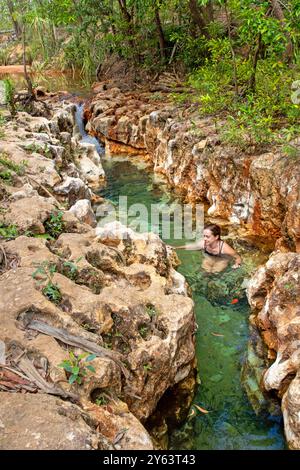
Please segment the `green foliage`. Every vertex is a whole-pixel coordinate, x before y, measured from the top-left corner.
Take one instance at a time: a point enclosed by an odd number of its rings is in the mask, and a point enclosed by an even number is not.
[[[104,406],[108,404],[109,402],[109,400],[107,396],[105,395],[107,394],[102,394],[98,395],[95,401],[95,403],[99,406]]]
[[[69,353],[69,358],[61,362],[58,366],[64,369],[67,373],[69,377],[68,380],[70,384],[77,382],[78,384],[82,384],[89,371],[95,374],[95,368],[91,365],[85,364],[95,359],[96,355],[95,354],[83,353],[79,355],[75,355],[71,350]]]
[[[16,225],[8,225],[2,222],[0,222],[0,237],[7,239],[13,239],[19,236],[18,231],[18,230]]]
[[[235,95],[233,84],[233,73],[229,61],[223,60],[212,50],[212,56],[216,57],[216,63],[205,65],[189,76],[189,83],[196,91],[194,100],[199,110],[199,115],[216,115],[222,113],[227,120],[220,130],[222,141],[238,146],[243,150],[250,146],[257,147],[272,143],[279,139],[286,141],[299,134],[299,128],[300,106],[291,102],[291,87],[295,77],[296,70],[281,62],[277,62],[272,59],[267,59],[258,63],[256,74],[256,87],[255,92],[250,92],[247,88],[247,84],[251,75],[251,67],[250,63],[241,59],[237,61],[239,96]],[[285,127],[281,129],[283,122]]]
[[[148,326],[145,324],[141,325],[138,328],[139,333],[143,339],[146,339],[148,335],[149,330],[149,326]]]
[[[47,261],[45,261],[35,266],[38,268],[32,273],[32,277],[37,280],[39,285],[43,284],[42,292],[50,301],[56,304],[60,303],[62,299],[62,295],[59,288],[57,284],[53,282],[53,277],[56,270],[56,265],[51,263]]]
[[[44,226],[48,234],[55,239],[59,237],[59,235],[63,232],[64,228],[64,224],[62,220],[63,215],[63,211],[55,211],[51,213],[49,218],[45,221]]]
[[[24,148],[25,148],[26,151],[30,153],[35,153],[33,152],[39,153],[41,150],[41,146],[36,144],[37,143],[28,143],[30,144],[26,144]]]
[[[33,0],[29,2],[13,2],[15,19],[24,21],[32,53],[45,67],[55,60],[60,67],[79,71],[84,82],[89,83],[94,80],[97,67],[112,56],[123,60],[139,69],[160,73],[163,69],[174,65],[186,72],[191,72],[187,84],[194,89],[194,94],[177,94],[176,99],[180,102],[193,101],[199,110],[199,116],[221,114],[227,120],[221,137],[226,141],[245,149],[249,146],[263,146],[276,140],[276,135],[282,126],[288,129],[299,122],[300,112],[299,105],[291,102],[291,84],[299,78],[300,14],[300,0],[278,1],[279,17],[269,1],[237,0],[219,0],[212,2],[201,0],[194,2],[174,0],[126,0],[126,2],[106,0],[100,2],[95,0]],[[10,16],[4,1],[3,10],[7,22]],[[160,42],[163,38],[163,57],[161,57]],[[13,90],[9,88],[9,95],[13,97]],[[158,28],[157,18],[162,28]],[[153,94],[152,99],[160,98]]]
[[[300,158],[300,149],[292,145],[287,144],[283,146],[283,154],[288,157],[295,160]]]
[[[61,302],[62,298],[62,296],[59,288],[57,284],[49,283],[47,283],[45,287],[42,289],[42,293],[52,302],[56,304],[58,304]]]
[[[5,137],[5,133],[3,127],[4,123],[5,125],[5,120],[0,111],[0,139],[3,139]]]
[[[24,175],[26,166],[28,165],[28,162],[26,160],[22,160],[21,164],[17,164],[11,161],[6,154],[2,153],[0,153],[0,165],[2,165],[18,174],[20,176]]]
[[[146,373],[147,373],[152,370],[152,368],[151,364],[147,363],[145,363],[144,365],[143,363],[143,368]]]
[[[15,93],[15,89],[13,81],[9,78],[7,78],[2,81],[4,82],[5,98],[6,102],[8,105],[12,115],[14,116],[16,112],[15,101],[15,96],[14,98]]]
[[[73,262],[74,261],[65,261],[63,264],[63,268],[65,268],[63,271],[64,275],[70,279],[73,280],[75,280],[77,276],[78,272],[78,264],[82,259],[82,257],[79,257],[78,259]]]
[[[150,304],[146,305],[146,312],[149,316],[151,319],[157,316],[158,314],[157,310],[156,310],[155,306],[151,305],[153,304]]]
[[[8,170],[3,170],[5,171],[0,171],[0,178],[5,182],[9,184],[13,183],[12,182],[12,173]]]

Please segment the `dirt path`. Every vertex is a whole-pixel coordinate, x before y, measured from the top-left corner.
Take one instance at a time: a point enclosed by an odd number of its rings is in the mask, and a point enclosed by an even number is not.
[[[0,75],[9,74],[24,74],[24,69],[23,65],[8,65],[6,66],[0,66]],[[30,73],[30,68],[27,66],[29,70]]]

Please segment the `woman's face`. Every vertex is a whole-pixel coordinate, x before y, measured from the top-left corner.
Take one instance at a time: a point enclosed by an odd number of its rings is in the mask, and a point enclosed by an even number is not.
[[[203,233],[203,236],[205,245],[213,245],[219,238],[218,236],[214,236],[210,229],[205,229]]]

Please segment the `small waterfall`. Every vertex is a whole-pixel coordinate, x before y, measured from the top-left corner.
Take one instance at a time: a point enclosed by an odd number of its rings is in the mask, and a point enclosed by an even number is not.
[[[76,106],[75,120],[78,128],[78,131],[82,137],[81,141],[87,143],[94,144],[99,155],[100,154],[104,154],[105,150],[104,151],[104,146],[94,137],[88,134],[85,130],[85,128],[83,120],[83,111],[84,105],[83,103],[81,104]]]

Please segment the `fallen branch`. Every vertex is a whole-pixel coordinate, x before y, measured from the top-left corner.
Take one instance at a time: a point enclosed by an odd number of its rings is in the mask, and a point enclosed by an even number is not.
[[[18,364],[18,366],[21,370],[27,377],[29,381],[35,383],[39,389],[41,389],[44,393],[61,396],[63,398],[71,398],[76,401],[80,401],[78,395],[68,392],[59,387],[54,384],[48,383],[39,373],[35,367],[27,357],[22,358]]]
[[[26,327],[38,331],[42,333],[60,340],[66,344],[77,347],[83,350],[94,354],[99,357],[107,358],[111,360],[117,364],[126,378],[129,378],[129,373],[121,361],[125,359],[123,355],[117,352],[113,351],[109,351],[95,343],[85,339],[81,337],[70,334],[64,329],[55,328],[47,324],[37,320],[32,320]]]
[[[53,198],[57,206],[60,210],[62,210],[64,209],[57,199],[56,199],[54,195],[50,193],[50,191],[43,185],[30,176],[28,175],[26,175],[27,179],[31,180],[32,182],[36,184],[48,194],[49,197]],[[29,181],[28,182],[30,185]]]
[[[172,87],[161,84],[156,84],[158,85],[151,86],[150,89],[151,92],[157,92],[176,93],[185,93],[192,94],[194,91],[188,88],[184,87]]]

